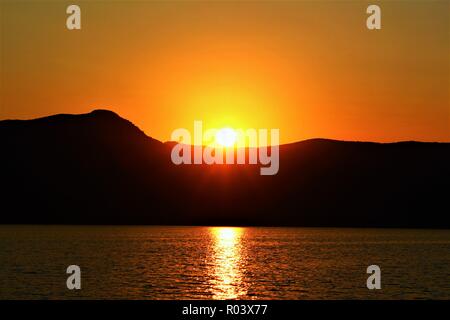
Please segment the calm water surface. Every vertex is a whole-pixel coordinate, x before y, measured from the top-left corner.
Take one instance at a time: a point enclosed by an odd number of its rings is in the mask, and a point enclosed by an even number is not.
[[[372,299],[450,299],[450,230],[330,229],[294,228],[159,227],[98,226],[0,226],[0,299],[64,299],[68,298],[119,299]],[[72,264],[80,265],[82,272],[82,290],[66,290],[66,267]],[[372,264],[380,265],[382,272],[382,289],[369,291],[366,287],[366,267]]]

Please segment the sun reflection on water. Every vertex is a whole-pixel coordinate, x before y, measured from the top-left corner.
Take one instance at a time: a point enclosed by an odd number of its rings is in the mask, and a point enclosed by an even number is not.
[[[229,227],[214,227],[210,229],[213,240],[213,250],[214,254],[213,261],[213,267],[211,271],[211,277],[213,296],[214,299],[235,299],[242,295],[246,295],[246,290],[242,285],[243,269],[244,264],[242,252],[242,237],[245,230],[241,228]]]

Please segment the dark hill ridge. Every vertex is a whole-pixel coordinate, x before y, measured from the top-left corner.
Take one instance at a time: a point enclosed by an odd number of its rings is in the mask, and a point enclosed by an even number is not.
[[[449,228],[450,143],[401,142],[384,144],[367,142],[350,142],[321,139],[313,139],[280,146],[280,170],[276,176],[259,176],[259,165],[220,166],[194,165],[173,166],[170,159],[171,143],[162,143],[147,136],[130,122],[107,110],[96,110],[88,114],[76,115],[58,115],[32,120],[0,120],[0,166],[2,181],[0,189],[1,204],[0,223],[127,224],[279,225],[296,226],[379,227],[418,227]]]

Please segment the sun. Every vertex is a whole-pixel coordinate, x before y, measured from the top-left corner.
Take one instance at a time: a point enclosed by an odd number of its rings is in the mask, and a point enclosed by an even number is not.
[[[226,127],[228,128],[223,128],[217,131],[216,135],[215,136],[215,141],[217,145],[224,147],[229,147],[234,146],[237,140],[237,132],[231,128]]]

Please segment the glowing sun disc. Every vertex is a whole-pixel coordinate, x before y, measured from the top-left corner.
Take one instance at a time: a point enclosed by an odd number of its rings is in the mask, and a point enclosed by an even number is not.
[[[230,128],[223,128],[218,131],[217,132],[215,137],[216,143],[220,146],[226,147],[230,147],[234,145],[235,144],[237,139],[237,135],[236,131]]]

